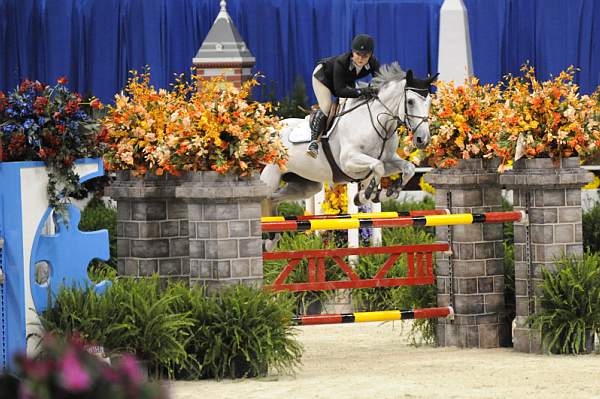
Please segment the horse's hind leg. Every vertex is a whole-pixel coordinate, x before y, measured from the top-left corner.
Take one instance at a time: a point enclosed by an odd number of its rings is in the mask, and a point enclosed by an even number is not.
[[[303,179],[301,180],[297,180],[289,181],[286,185],[275,192],[272,196],[273,201],[277,202],[286,201],[290,201],[306,199],[311,197],[317,193],[322,189],[322,183]]]
[[[322,187],[322,183],[306,180],[298,177],[297,179],[287,182],[285,186],[277,190],[272,196],[270,200],[272,204],[277,204],[283,201],[292,201],[304,199],[311,197],[320,191]],[[280,233],[271,234],[271,233],[268,238],[263,241],[263,249],[270,252],[275,246],[277,242],[281,237]],[[273,214],[275,214],[275,207],[273,207]]]

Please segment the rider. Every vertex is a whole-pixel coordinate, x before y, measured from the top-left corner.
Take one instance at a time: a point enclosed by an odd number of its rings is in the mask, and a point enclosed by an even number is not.
[[[312,84],[318,103],[318,109],[310,121],[311,133],[311,140],[306,154],[316,159],[318,152],[318,139],[325,130],[328,116],[332,103],[332,95],[343,98],[372,97],[376,94],[373,88],[369,87],[356,88],[356,81],[370,74],[374,76],[379,70],[380,64],[373,55],[374,41],[369,35],[359,34],[352,41],[351,51],[319,61],[313,72]]]

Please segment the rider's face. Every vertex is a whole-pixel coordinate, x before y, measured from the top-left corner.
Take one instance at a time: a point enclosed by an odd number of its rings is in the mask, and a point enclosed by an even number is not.
[[[363,67],[364,66],[368,63],[371,56],[371,54],[369,53],[353,51],[353,53],[352,51],[353,56],[352,58],[354,63],[359,67]]]

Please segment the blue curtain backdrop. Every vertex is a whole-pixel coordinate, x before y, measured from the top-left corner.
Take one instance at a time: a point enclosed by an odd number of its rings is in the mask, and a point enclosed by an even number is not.
[[[92,93],[107,102],[124,86],[129,70],[151,65],[154,85],[166,88],[175,74],[188,71],[195,54],[219,10],[219,0],[0,0],[0,90],[12,90],[24,77],[53,83],[59,76],[68,76],[72,88],[82,93]],[[298,75],[308,84],[316,59],[346,51],[353,35],[363,32],[371,34],[376,39],[376,55],[384,62],[399,61],[403,68],[412,68],[420,76],[437,71],[439,14],[442,0],[227,0],[228,11],[257,60],[256,70],[267,76],[265,82],[278,98],[287,95]],[[593,0],[464,0],[468,10],[475,73],[486,82],[496,81],[509,72],[518,72],[520,66],[528,60],[536,67],[541,78],[546,78],[572,64],[582,69],[577,78],[584,92],[592,92],[600,81],[600,1]]]
[[[528,61],[536,68],[538,77],[546,79],[573,65],[582,70],[575,78],[583,93],[591,93],[600,83],[600,1],[596,0],[463,0],[468,11],[474,69],[476,74],[485,82],[495,82],[507,73],[519,73],[520,66]]]

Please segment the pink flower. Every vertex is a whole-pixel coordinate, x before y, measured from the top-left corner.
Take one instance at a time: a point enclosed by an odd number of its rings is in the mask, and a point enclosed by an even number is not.
[[[87,372],[83,368],[74,350],[69,350],[60,364],[60,370],[63,386],[67,391],[74,392],[79,392],[84,391],[90,387],[91,383],[91,379]]]
[[[127,354],[125,354],[122,358],[120,365],[126,376],[132,383],[136,385],[140,384],[145,380],[134,356]]]

